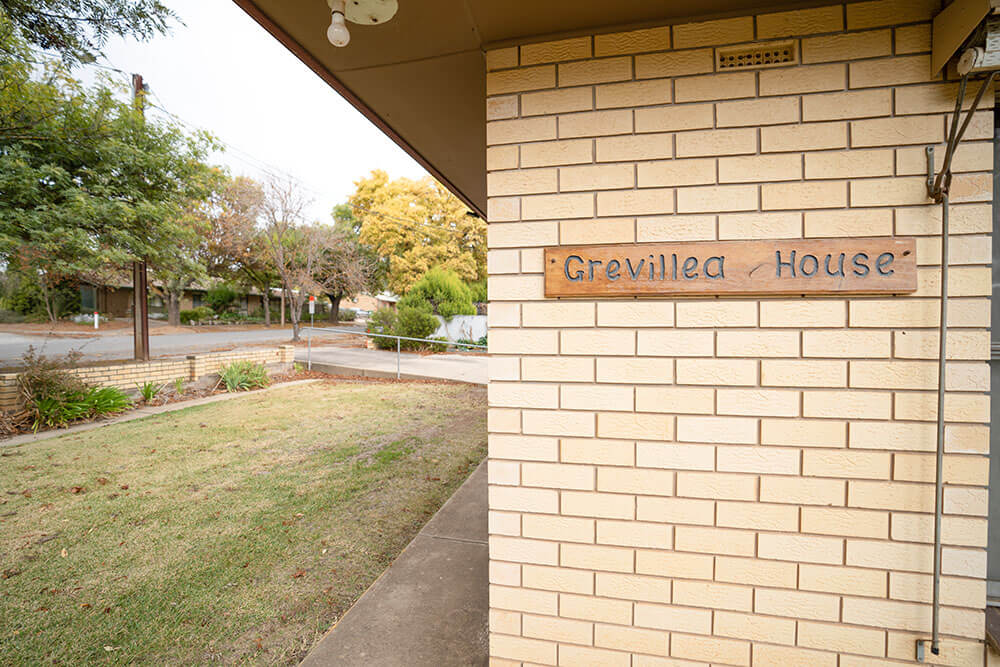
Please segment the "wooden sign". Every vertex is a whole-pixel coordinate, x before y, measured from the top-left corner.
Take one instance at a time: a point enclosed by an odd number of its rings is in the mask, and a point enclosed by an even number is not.
[[[863,238],[627,244],[545,248],[545,297],[675,295],[856,294],[891,294],[912,292],[917,289],[915,240],[911,238],[875,237]]]

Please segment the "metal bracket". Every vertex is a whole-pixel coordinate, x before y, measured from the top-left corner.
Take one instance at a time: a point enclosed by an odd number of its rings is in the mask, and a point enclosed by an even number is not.
[[[940,654],[940,649],[934,649],[932,639],[919,639],[916,643],[916,661],[923,663],[927,660],[926,649],[929,647],[932,654],[936,656]]]
[[[927,177],[926,184],[929,198],[936,199],[934,188],[935,183],[934,146],[926,146],[925,151],[927,162]]]

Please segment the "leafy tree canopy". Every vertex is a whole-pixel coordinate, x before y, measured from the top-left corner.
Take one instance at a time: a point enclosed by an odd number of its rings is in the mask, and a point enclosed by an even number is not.
[[[405,294],[418,279],[434,267],[441,267],[454,272],[463,281],[472,282],[486,277],[486,223],[477,217],[473,217],[461,201],[440,184],[429,177],[418,180],[403,178],[390,181],[386,172],[376,169],[371,175],[356,182],[356,192],[348,199],[354,215],[360,222],[360,242],[375,251],[386,264],[386,281],[388,288],[399,294]]]
[[[59,53],[64,62],[71,65],[83,62],[94,62],[101,48],[110,37],[130,37],[145,41],[168,30],[169,21],[178,18],[160,0],[0,0],[0,16],[6,16],[6,21],[0,23],[0,31],[15,31],[29,44]]]
[[[476,315],[476,309],[473,304],[471,290],[454,272],[440,268],[433,268],[417,281],[399,303],[400,308],[411,307],[448,318],[458,315]]]

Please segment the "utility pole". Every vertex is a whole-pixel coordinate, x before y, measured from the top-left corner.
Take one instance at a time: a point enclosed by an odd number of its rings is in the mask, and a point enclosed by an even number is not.
[[[147,262],[143,260],[133,262],[132,269],[133,297],[134,347],[134,359],[141,361],[148,361],[150,357],[149,334],[148,304]],[[145,88],[142,75],[133,73],[132,80],[134,103],[140,113],[144,113],[144,100]]]

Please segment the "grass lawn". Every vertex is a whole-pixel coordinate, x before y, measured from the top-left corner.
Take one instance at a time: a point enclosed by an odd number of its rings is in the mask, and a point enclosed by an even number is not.
[[[485,388],[464,385],[415,383],[357,383],[344,381],[295,386],[0,451],[0,664],[76,664],[87,662],[178,664],[217,662],[295,663],[356,600],[486,455]]]

